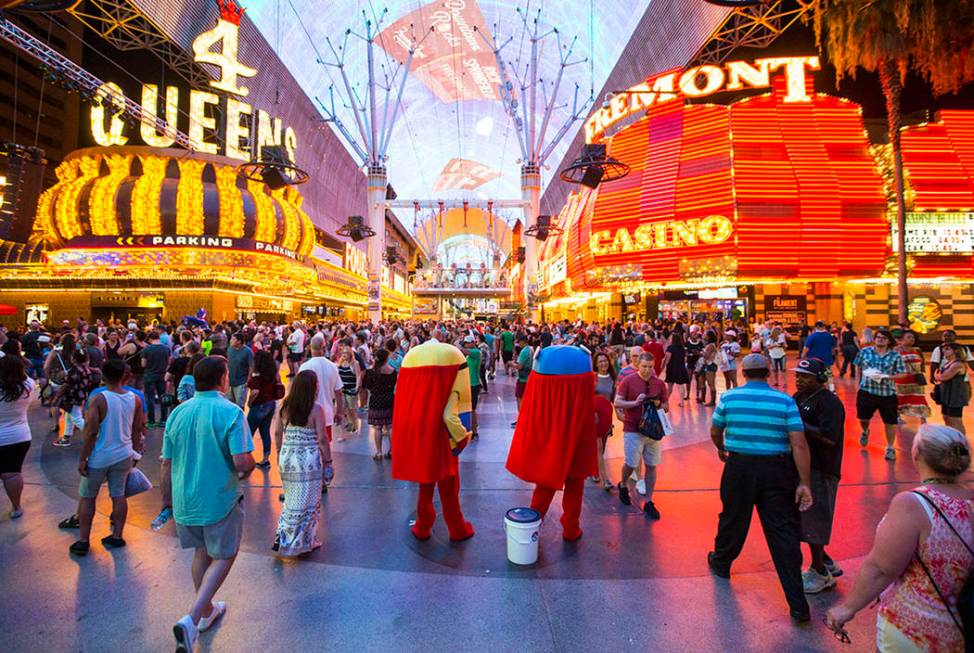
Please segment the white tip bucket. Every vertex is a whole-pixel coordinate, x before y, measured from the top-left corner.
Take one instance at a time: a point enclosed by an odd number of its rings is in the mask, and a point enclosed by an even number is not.
[[[535,564],[538,558],[538,545],[541,523],[541,515],[535,510],[525,507],[518,507],[507,511],[505,518],[505,531],[507,535],[507,557],[510,562],[520,565],[530,565]]]

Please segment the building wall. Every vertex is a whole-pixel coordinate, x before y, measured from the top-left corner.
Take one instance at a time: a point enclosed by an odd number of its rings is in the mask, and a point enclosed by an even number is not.
[[[910,286],[910,298],[927,297],[940,305],[942,316],[934,332],[920,335],[924,343],[940,340],[939,332],[945,329],[952,329],[956,331],[958,340],[966,344],[974,343],[974,285],[951,285],[947,286]],[[849,284],[846,291],[850,297],[854,312],[853,322],[856,328],[860,330],[865,326],[874,327],[896,325],[898,318],[898,309],[899,303],[895,284],[879,284],[866,287],[861,284]]]

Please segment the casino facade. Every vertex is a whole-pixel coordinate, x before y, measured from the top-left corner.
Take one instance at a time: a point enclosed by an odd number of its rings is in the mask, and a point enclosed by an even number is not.
[[[622,314],[637,319],[720,312],[748,319],[775,319],[798,325],[810,318],[853,322],[857,327],[896,323],[895,261],[890,147],[869,141],[860,106],[849,100],[813,91],[812,78],[820,64],[813,57],[731,62],[651,77],[593,115],[586,126],[587,138],[608,143],[608,154],[632,166],[628,176],[570,194],[554,224],[565,231],[544,243],[541,268],[546,317],[600,319]],[[907,242],[911,326],[922,334],[953,327],[964,337],[974,336],[974,294],[970,287],[974,255],[974,111],[944,111],[930,123],[905,127],[902,136],[908,187]],[[606,138],[604,131],[630,113],[638,118]],[[720,103],[706,96],[720,93]]]

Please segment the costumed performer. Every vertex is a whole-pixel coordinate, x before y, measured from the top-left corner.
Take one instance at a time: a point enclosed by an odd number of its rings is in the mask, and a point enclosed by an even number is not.
[[[436,516],[433,500],[434,488],[438,487],[444,518],[452,541],[466,540],[474,535],[473,525],[465,520],[460,506],[458,456],[470,439],[471,395],[469,374],[464,354],[455,346],[431,340],[409,350],[403,360],[399,373],[392,425],[392,475],[394,479],[420,483],[416,518],[412,534],[421,541],[429,538]]]
[[[564,540],[576,540],[583,535],[579,523],[585,478],[598,474],[596,441],[593,435],[595,429],[594,388],[596,380],[590,358],[582,349],[572,346],[549,346],[539,351],[528,380],[506,466],[511,473],[525,481],[537,484],[530,507],[544,517],[557,490],[565,488],[562,500],[563,514],[561,520]]]

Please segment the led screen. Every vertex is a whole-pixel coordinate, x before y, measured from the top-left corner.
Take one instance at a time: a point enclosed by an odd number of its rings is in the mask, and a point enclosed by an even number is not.
[[[405,56],[411,33],[421,36],[435,27],[413,59],[405,87],[402,108],[387,150],[390,181],[401,199],[519,198],[521,146],[501,102],[498,86],[501,76],[492,52],[483,39],[495,36],[500,43],[512,39],[502,52],[517,93],[516,71],[523,73],[530,56],[531,40],[515,8],[528,9],[530,26],[542,5],[539,25],[541,34],[557,28],[565,47],[577,36],[572,60],[589,59],[567,69],[558,96],[558,105],[547,131],[549,140],[569,115],[576,82],[583,101],[593,87],[598,93],[651,0],[580,0],[546,3],[506,0],[391,0],[385,3],[356,0],[329,0],[327,14],[322,16],[320,0],[248,0],[246,11],[310,97],[327,101],[329,86],[334,85],[336,108],[343,123],[355,134],[355,116],[341,101],[347,95],[338,69],[316,63],[319,54],[328,61],[334,60],[324,37],[329,37],[336,49],[343,43],[347,28],[364,35],[366,29],[362,10],[375,21],[387,7],[377,42],[375,69],[381,82]],[[366,98],[367,65],[365,43],[353,36],[349,39],[344,61],[354,93]],[[541,75],[549,91],[559,69],[558,42],[553,34],[539,43]],[[579,120],[548,158],[548,165],[556,166],[581,124]],[[535,114],[539,130],[545,90],[539,90]],[[543,170],[545,185],[557,171]]]

